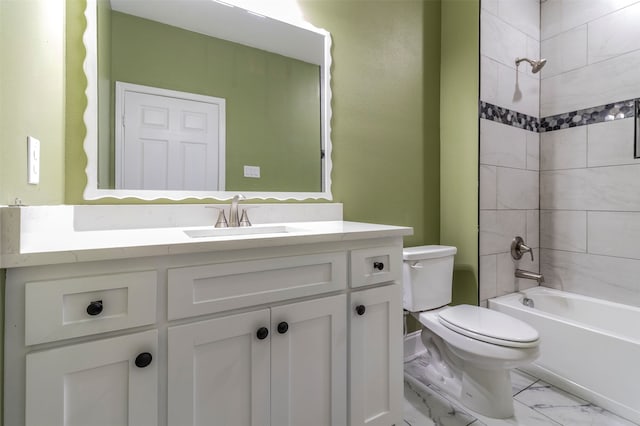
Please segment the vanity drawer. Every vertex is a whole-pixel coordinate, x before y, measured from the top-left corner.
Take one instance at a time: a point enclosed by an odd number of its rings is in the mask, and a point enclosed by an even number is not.
[[[25,286],[25,343],[29,345],[123,329],[156,323],[157,271],[147,271],[122,273],[60,279],[47,281],[27,282]]]
[[[371,248],[352,250],[350,253],[351,287],[355,288],[379,283],[395,281],[400,282],[402,271],[402,248],[393,246]]]
[[[168,269],[168,320],[206,314],[300,297],[346,289],[347,267],[346,252],[337,252],[300,256],[284,257],[187,267]]]

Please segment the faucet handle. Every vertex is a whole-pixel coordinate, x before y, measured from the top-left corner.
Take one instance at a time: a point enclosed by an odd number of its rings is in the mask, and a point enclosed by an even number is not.
[[[242,210],[241,219],[240,217],[239,226],[242,227],[249,227],[251,226],[251,222],[249,220],[247,212],[248,209],[246,208]]]
[[[205,208],[212,208],[218,210],[219,212],[216,223],[215,224],[215,228],[224,228],[228,227],[228,223],[225,215],[224,208],[220,207],[212,206],[205,206]]]
[[[248,216],[248,210],[251,209],[259,207],[260,206],[250,206],[252,207],[247,207],[242,210],[241,216],[239,222],[239,226],[242,227],[248,227],[252,226]]]
[[[514,260],[518,260],[522,258],[523,254],[528,252],[531,256],[531,260],[533,263],[534,259],[533,250],[525,244],[521,236],[517,236],[512,240],[511,247],[511,254]]]
[[[228,227],[228,223],[226,218],[224,209],[219,209],[219,213],[215,226],[217,228],[224,228]]]

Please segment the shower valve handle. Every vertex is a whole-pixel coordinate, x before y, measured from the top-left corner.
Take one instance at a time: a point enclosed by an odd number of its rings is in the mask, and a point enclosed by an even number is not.
[[[534,257],[532,248],[528,247],[524,242],[521,236],[516,236],[513,240],[511,244],[511,254],[513,259],[517,260],[521,259],[524,254],[528,252],[530,254],[532,263],[534,261]]]

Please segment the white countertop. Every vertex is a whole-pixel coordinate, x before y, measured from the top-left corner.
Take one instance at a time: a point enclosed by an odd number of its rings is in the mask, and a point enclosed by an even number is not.
[[[184,231],[203,230],[216,230],[213,226],[170,227],[127,229],[89,230],[70,230],[63,227],[34,232],[20,232],[18,243],[15,233],[12,241],[5,241],[0,259],[0,267],[8,268],[63,263],[73,263],[100,260],[140,257],[255,248],[343,241],[411,235],[414,231],[409,227],[338,221],[272,223],[261,225],[255,225],[255,228],[280,226],[285,227],[287,232],[279,232],[244,235],[229,235],[209,237],[191,237]]]

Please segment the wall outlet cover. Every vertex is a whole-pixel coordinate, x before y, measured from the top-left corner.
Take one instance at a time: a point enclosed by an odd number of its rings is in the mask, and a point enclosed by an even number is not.
[[[260,167],[258,166],[251,166],[245,165],[244,168],[244,177],[255,178],[260,178]]]

